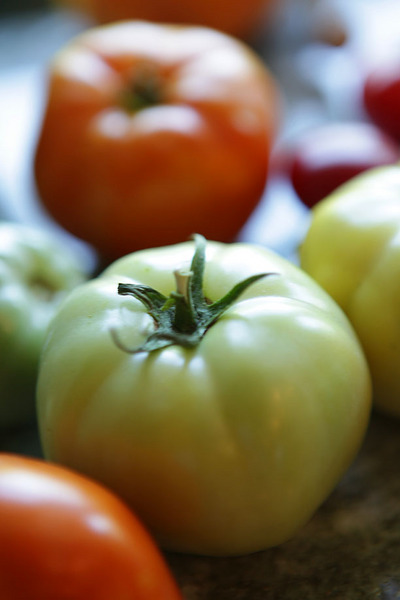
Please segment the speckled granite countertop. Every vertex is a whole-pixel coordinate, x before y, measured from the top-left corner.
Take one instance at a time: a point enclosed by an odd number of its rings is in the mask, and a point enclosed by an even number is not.
[[[330,497],[304,529],[292,540],[276,548],[248,556],[227,559],[171,555],[167,557],[184,594],[185,600],[393,600],[400,599],[400,423],[378,415],[373,415],[365,442],[355,462]]]

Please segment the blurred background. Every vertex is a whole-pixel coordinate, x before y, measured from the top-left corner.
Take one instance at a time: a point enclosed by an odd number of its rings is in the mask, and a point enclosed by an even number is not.
[[[276,77],[282,92],[283,121],[272,160],[271,171],[263,199],[241,233],[241,239],[266,245],[296,261],[296,249],[308,224],[309,214],[307,203],[293,187],[293,183],[284,171],[288,148],[294,147],[304,133],[327,123],[370,123],[360,98],[364,74],[378,61],[394,55],[400,56],[400,2],[395,0],[277,0],[264,20],[260,19],[255,29],[245,40],[263,59]],[[0,217],[33,222],[46,227],[57,227],[44,213],[37,200],[32,178],[32,154],[42,113],[46,89],[46,67],[53,54],[76,34],[93,24],[87,16],[44,0],[0,0]],[[87,253],[86,246],[60,230],[60,233],[81,251]],[[368,156],[367,165],[379,158],[380,147],[374,147],[372,159]],[[359,140],[355,152],[363,142]]]

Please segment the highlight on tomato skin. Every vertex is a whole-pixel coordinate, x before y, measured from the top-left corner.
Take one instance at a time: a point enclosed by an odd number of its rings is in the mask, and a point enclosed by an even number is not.
[[[65,468],[34,458],[0,452],[0,596],[2,600],[91,600],[182,600],[176,583],[155,543],[140,522],[118,497],[96,482]]]
[[[400,141],[400,55],[386,60],[367,73],[363,84],[362,97],[364,107],[371,120],[380,127],[397,140]]]
[[[341,185],[358,174],[371,168],[396,163],[400,158],[400,150],[396,141],[374,124],[365,122],[339,122],[325,124],[306,131],[294,141],[284,160],[280,160],[280,168],[285,170],[300,200],[307,206],[311,208]]]

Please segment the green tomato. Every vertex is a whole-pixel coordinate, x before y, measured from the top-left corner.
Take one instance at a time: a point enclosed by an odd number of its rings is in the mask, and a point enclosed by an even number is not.
[[[352,324],[361,342],[369,365],[372,378],[374,403],[378,409],[391,415],[400,416],[400,380],[399,376],[400,348],[400,165],[380,167],[358,176],[337,190],[314,209],[310,227],[300,250],[301,265],[342,307]]]
[[[370,415],[370,375],[361,347],[345,315],[332,299],[300,269],[265,249],[245,244],[208,243],[204,255],[203,240],[197,235],[195,254],[192,242],[134,253],[115,262],[98,278],[79,287],[66,299],[52,322],[42,356],[38,387],[38,409],[41,438],[46,457],[92,476],[115,491],[132,506],[165,549],[212,555],[237,555],[256,551],[285,541],[304,525],[332,490],[359,450]]]
[[[34,421],[36,411],[35,402],[35,394],[39,357],[49,321],[61,300],[74,287],[83,281],[84,276],[75,257],[49,233],[20,224],[2,222],[0,226],[0,344],[1,352],[0,375],[0,429],[4,431],[24,426]]]

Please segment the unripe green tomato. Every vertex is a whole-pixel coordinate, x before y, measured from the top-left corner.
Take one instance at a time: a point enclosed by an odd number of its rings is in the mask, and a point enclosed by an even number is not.
[[[133,253],[112,264],[100,277],[78,287],[62,305],[50,327],[41,362],[38,389],[39,427],[46,457],[87,474],[106,484],[130,504],[165,549],[212,555],[237,555],[256,551],[285,541],[306,523],[338,482],[358,451],[368,423],[370,408],[370,379],[363,352],[346,316],[325,292],[301,270],[268,250],[250,245],[209,242],[204,256],[197,236],[195,253],[191,242]],[[249,276],[246,286],[233,287]]]

